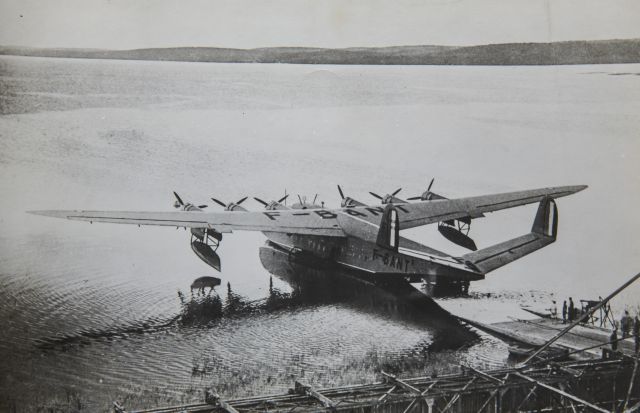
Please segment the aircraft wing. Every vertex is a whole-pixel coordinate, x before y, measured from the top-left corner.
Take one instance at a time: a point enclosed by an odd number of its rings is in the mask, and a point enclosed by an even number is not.
[[[375,238],[384,210],[381,206],[361,206],[334,210],[316,209],[301,209],[237,212],[229,211],[215,212],[193,211],[178,211],[156,212],[128,211],[30,211],[30,213],[74,220],[140,225],[151,225],[214,229],[219,232],[231,232],[235,230],[260,231],[343,237],[347,234],[366,239]],[[457,219],[532,203],[540,202],[544,197],[560,198],[582,190],[587,186],[565,186],[455,199],[446,199],[394,205],[399,212],[400,229],[406,229],[453,219]]]
[[[338,224],[335,213],[325,210],[292,210],[235,212],[231,211],[214,212],[194,211],[178,211],[156,212],[130,211],[93,211],[52,210],[48,211],[29,211],[29,213],[46,216],[84,221],[140,225],[148,225],[215,229],[219,232],[231,232],[235,230],[262,231],[343,237],[344,233]]]
[[[558,198],[573,194],[588,187],[584,185],[574,186],[553,187],[481,196],[452,199],[442,199],[403,204],[394,204],[398,212],[400,229],[406,229],[454,219],[477,216],[486,213],[539,202],[545,197]],[[340,220],[347,233],[356,232],[354,225],[347,224],[348,221],[365,221],[376,226],[380,223],[383,208],[377,207],[357,207],[340,211]],[[348,214],[350,218],[343,217]]]

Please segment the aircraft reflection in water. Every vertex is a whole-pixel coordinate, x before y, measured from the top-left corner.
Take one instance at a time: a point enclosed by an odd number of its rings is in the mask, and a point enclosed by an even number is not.
[[[248,198],[227,204],[211,198],[226,209],[221,212],[205,212],[206,205],[187,204],[175,193],[177,211],[166,212],[122,211],[32,211],[36,214],[81,221],[182,227],[191,229],[191,247],[198,257],[217,270],[221,269],[220,257],[215,253],[224,233],[236,230],[261,231],[274,244],[294,255],[312,256],[340,266],[368,273],[371,279],[394,277],[414,282],[419,281],[466,291],[470,281],[481,280],[490,272],[555,242],[557,234],[558,215],[555,199],[582,191],[587,186],[566,186],[454,199],[448,199],[431,191],[432,182],[422,195],[410,198],[417,202],[409,202],[396,197],[400,189],[384,197],[371,193],[382,201],[383,206],[370,206],[346,196],[338,186],[342,198],[341,209],[325,209],[323,205],[307,204],[305,199],[290,207],[282,204],[286,197],[268,203],[255,198],[265,206],[266,211],[249,211],[240,205]],[[533,203],[539,203],[530,233],[478,250],[475,243],[468,235],[471,220],[483,217],[486,213]],[[441,234],[451,241],[470,250],[467,254],[457,257],[400,236],[400,230],[436,223]]]
[[[326,304],[344,304],[353,309],[432,329],[437,332],[429,349],[434,350],[444,348],[458,348],[465,343],[478,338],[475,334],[459,323],[458,319],[443,309],[429,297],[417,290],[404,280],[396,277],[381,277],[371,281],[362,272],[341,268],[340,266],[310,257],[292,256],[276,244],[267,241],[264,247],[260,247],[259,253],[262,264],[267,271],[292,286],[291,300],[299,306]]]
[[[268,241],[259,251],[261,263],[269,273],[289,284],[293,290],[289,293],[281,292],[270,285],[268,297],[249,301],[234,292],[228,282],[226,288],[226,294],[214,291],[221,281],[214,277],[200,277],[192,283],[190,293],[178,292],[181,308],[179,313],[167,319],[152,318],[106,329],[89,329],[65,336],[46,337],[35,341],[40,349],[65,349],[69,346],[90,344],[94,341],[125,339],[133,335],[156,333],[178,328],[216,328],[217,322],[226,317],[248,317],[321,305],[343,305],[354,310],[415,325],[427,329],[433,333],[429,344],[422,350],[435,351],[446,349],[457,349],[477,339],[477,335],[459,323],[458,319],[443,309],[429,297],[417,290],[404,280],[396,277],[382,277],[368,281],[366,274],[341,267],[313,257],[293,256],[277,245]]]

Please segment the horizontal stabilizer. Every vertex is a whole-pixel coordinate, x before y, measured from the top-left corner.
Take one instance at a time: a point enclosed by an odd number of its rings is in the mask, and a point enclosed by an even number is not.
[[[545,197],[540,203],[536,215],[531,233],[464,255],[461,257],[467,265],[484,274],[494,270],[523,257],[556,241],[558,218],[558,214],[557,207],[554,200],[549,197]]]

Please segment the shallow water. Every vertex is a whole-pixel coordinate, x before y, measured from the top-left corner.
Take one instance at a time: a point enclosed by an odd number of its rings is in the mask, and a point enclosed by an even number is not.
[[[223,285],[217,288],[222,312],[211,311],[216,305],[188,291],[192,280],[214,272],[192,254],[184,230],[79,223],[26,215],[28,209],[111,209],[170,210],[173,190],[199,204],[213,196],[226,202],[248,195],[272,199],[289,193],[320,197],[329,205],[338,205],[337,183],[352,197],[373,202],[367,191],[387,192],[403,185],[402,196],[420,194],[432,175],[436,177],[435,191],[452,197],[555,185],[589,184],[589,190],[559,201],[560,223],[558,242],[471,285],[471,297],[437,300],[442,307],[456,314],[489,322],[529,316],[517,308],[519,304],[547,309],[552,299],[591,298],[606,294],[638,270],[634,257],[640,253],[635,205],[640,204],[637,132],[640,128],[640,76],[640,65],[545,67],[371,67],[207,64],[0,57],[0,192],[0,329],[4,332],[0,338],[0,409],[32,410],[44,406],[105,412],[112,400],[120,399],[129,408],[202,399],[205,387],[215,387],[223,397],[285,391],[299,377],[319,386],[374,381],[380,368],[403,368],[407,374],[450,368],[462,362],[480,367],[506,364],[505,345],[483,335],[477,337],[448,318],[434,315],[429,305],[406,296],[333,281],[299,287],[273,275],[275,293],[269,289],[270,274],[257,254],[265,239],[262,234],[236,233],[226,236],[221,247]],[[473,223],[472,234],[481,248],[530,230],[535,206],[493,215]],[[408,231],[411,237],[448,252],[462,253],[439,236],[433,227]],[[640,289],[636,285],[614,302],[614,309],[637,308]],[[293,273],[333,280],[330,275],[298,269]],[[228,280],[234,293],[229,300],[225,284]]]

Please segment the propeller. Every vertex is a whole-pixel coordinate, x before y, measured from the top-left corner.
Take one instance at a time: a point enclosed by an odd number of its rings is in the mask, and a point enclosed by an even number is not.
[[[188,203],[186,205],[184,202],[181,198],[177,193],[178,192],[173,191],[173,193],[176,199],[176,202],[174,203],[174,207],[177,208],[183,207],[184,209],[186,206],[193,205]],[[198,205],[197,208],[203,209],[209,207],[206,205]]]
[[[178,206],[182,206],[186,205],[184,203],[178,194],[174,191],[173,192],[173,193],[177,201]]]
[[[253,199],[265,206],[265,207],[269,205],[267,202],[259,198],[255,197],[253,197]]]
[[[442,197],[430,191],[434,182],[435,178],[432,178],[430,182],[426,191],[422,194],[418,196],[414,196],[406,199],[411,200],[431,200],[435,198],[435,199],[439,199]]]
[[[359,206],[363,206],[367,205],[365,204],[345,195],[340,185],[337,185],[338,190],[341,197],[342,198],[341,203],[341,207],[343,208],[347,208]]]
[[[252,198],[266,207],[270,204],[269,203],[259,198],[255,197]],[[287,194],[281,198],[274,202],[281,203],[288,198],[289,194]]]
[[[371,195],[379,199],[384,203],[388,203],[391,202],[392,198],[396,196],[402,189],[403,188],[399,188],[390,194],[388,194],[383,197],[375,193],[371,192],[369,192]]]
[[[235,205],[239,205],[245,201],[248,197],[249,196],[246,196],[237,201],[238,202],[228,204],[228,205],[219,200],[212,197],[211,200],[215,202],[225,208],[226,208],[230,205],[235,204]]]

